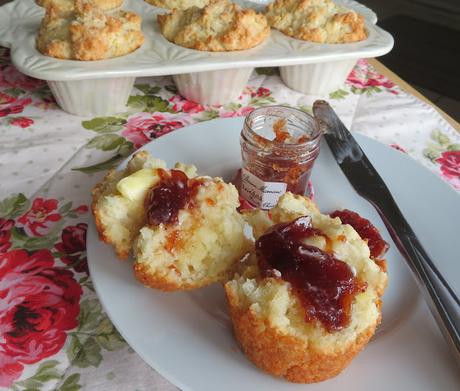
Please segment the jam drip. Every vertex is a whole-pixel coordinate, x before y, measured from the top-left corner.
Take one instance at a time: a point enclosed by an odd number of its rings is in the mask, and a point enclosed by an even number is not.
[[[147,222],[149,225],[170,224],[178,223],[178,214],[180,210],[185,208],[190,202],[201,182],[196,179],[189,179],[185,173],[179,170],[170,170],[170,172],[159,168],[157,171],[161,179],[159,183],[152,187],[147,193],[144,204],[147,217]]]
[[[300,217],[292,222],[279,224],[272,227],[256,241],[256,247],[259,267],[263,277],[272,277],[281,274],[281,278],[290,283],[294,291],[300,300],[305,311],[306,321],[318,319],[329,332],[337,331],[347,326],[350,322],[351,308],[354,296],[366,289],[367,284],[359,281],[355,276],[351,268],[344,262],[314,246],[304,244],[301,240],[313,236],[326,236],[322,231],[312,228],[310,217]]]
[[[383,240],[383,239],[376,227],[368,220],[360,216],[358,213],[346,209],[344,210],[337,210],[330,214],[331,218],[339,217],[343,224],[349,224],[355,229],[362,239],[367,240],[368,246],[370,250],[371,258],[374,259],[382,258],[388,250],[389,246],[387,242]]]

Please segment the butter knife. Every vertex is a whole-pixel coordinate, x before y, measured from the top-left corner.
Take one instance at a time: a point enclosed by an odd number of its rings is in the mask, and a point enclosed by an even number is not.
[[[423,294],[436,321],[456,360],[460,364],[460,300],[439,271],[426,252],[410,226],[404,217],[383,180],[368,159],[359,145],[326,101],[318,100],[313,104],[313,112],[316,119],[324,131],[324,137],[336,161],[352,186],[358,194],[372,204],[381,217],[389,233],[401,254],[407,262],[414,275],[418,285]]]

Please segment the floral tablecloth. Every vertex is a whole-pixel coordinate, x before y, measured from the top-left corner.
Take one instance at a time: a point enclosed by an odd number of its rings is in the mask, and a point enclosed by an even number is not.
[[[185,100],[178,94],[170,77],[142,78],[137,80],[125,112],[106,117],[84,118],[69,115],[57,107],[45,82],[30,78],[18,72],[10,63],[8,50],[0,48],[0,337],[0,387],[16,390],[49,390],[72,391],[80,389],[96,390],[172,390],[176,388],[144,363],[125,342],[104,313],[93,289],[87,266],[85,236],[89,219],[90,190],[106,171],[145,143],[183,126],[220,117],[244,116],[256,107],[275,104],[291,105],[310,112],[312,102],[319,96],[307,96],[287,88],[280,80],[277,69],[267,68],[256,70],[238,100],[224,106],[208,107]],[[377,73],[364,60],[360,60],[343,87],[326,97],[352,131],[365,134],[407,154],[443,178],[454,188],[460,191],[460,136],[434,109],[401,90],[385,77]]]

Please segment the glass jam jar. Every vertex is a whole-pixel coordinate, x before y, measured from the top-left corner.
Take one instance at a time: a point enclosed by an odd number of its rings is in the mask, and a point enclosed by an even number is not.
[[[292,108],[280,106],[270,106],[256,109],[247,116],[240,137],[243,164],[239,181],[240,192],[241,196],[254,206],[263,209],[269,209],[275,206],[280,196],[287,191],[302,195],[306,193],[308,181],[310,177],[314,162],[320,151],[321,130],[314,117],[302,111]]]

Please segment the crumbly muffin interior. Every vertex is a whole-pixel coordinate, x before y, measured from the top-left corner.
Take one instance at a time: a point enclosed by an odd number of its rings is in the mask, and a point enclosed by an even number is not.
[[[143,226],[134,246],[136,274],[144,284],[165,289],[176,286],[189,287],[198,287],[227,277],[234,264],[248,251],[250,243],[244,234],[244,220],[235,209],[239,206],[237,190],[234,186],[223,182],[220,178],[198,178],[204,181],[193,201],[193,207],[184,209],[179,212],[177,224],[161,224],[157,226]]]

